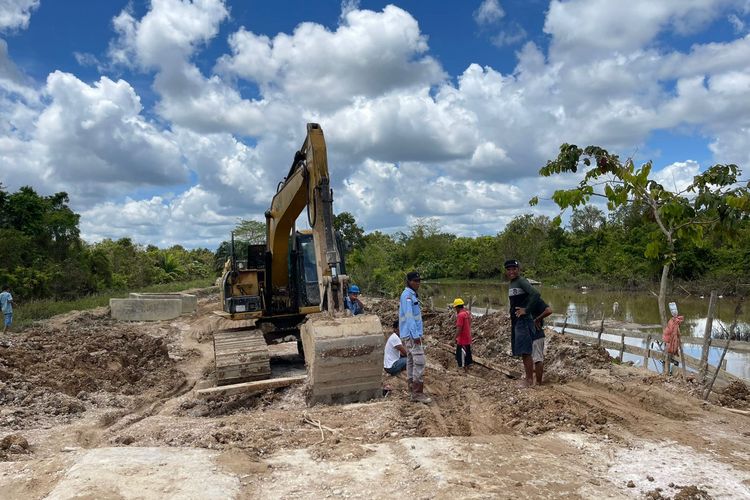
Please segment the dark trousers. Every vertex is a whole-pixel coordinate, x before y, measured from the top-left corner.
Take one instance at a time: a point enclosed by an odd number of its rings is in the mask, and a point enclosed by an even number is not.
[[[465,367],[470,366],[473,362],[472,354],[471,349],[471,345],[467,345],[463,346],[457,344],[455,356],[459,367]]]

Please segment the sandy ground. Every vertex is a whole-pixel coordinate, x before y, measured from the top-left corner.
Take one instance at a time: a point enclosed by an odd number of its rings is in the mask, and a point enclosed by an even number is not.
[[[750,498],[750,417],[723,409],[720,405],[749,410],[750,396],[745,386],[731,386],[705,404],[696,397],[701,386],[693,380],[667,379],[632,366],[613,364],[604,351],[549,333],[547,363],[550,384],[523,390],[500,371],[476,365],[468,374],[456,369],[452,353],[442,347],[451,343],[452,321],[449,312],[426,312],[427,358],[426,390],[434,401],[429,406],[409,402],[404,377],[383,377],[390,391],[385,398],[365,404],[306,407],[302,385],[255,395],[201,399],[193,389],[212,384],[211,332],[227,325],[209,312],[216,307],[217,296],[202,296],[198,313],[174,321],[147,323],[117,323],[108,318],[106,309],[68,314],[2,338],[0,356],[0,498],[101,499],[178,498],[452,498]],[[475,353],[503,371],[520,371],[520,362],[508,357],[508,318],[503,312],[474,319]],[[304,371],[293,343],[272,347],[273,373],[283,375]],[[396,314],[392,301],[367,304],[388,326]]]

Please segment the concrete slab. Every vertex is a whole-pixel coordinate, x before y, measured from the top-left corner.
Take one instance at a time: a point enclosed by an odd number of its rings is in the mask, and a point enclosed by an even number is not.
[[[236,498],[240,485],[237,477],[218,470],[216,459],[219,452],[192,448],[157,448],[120,447],[94,449],[84,452],[47,497],[47,500],[62,500],[87,498],[112,499],[152,499],[163,498],[187,500],[197,500],[211,498]]]
[[[198,304],[197,296],[183,293],[130,293],[129,297],[133,299],[180,299],[182,302],[182,314],[191,314],[197,310],[197,302]]]
[[[131,298],[125,299],[111,298],[110,302],[111,318],[123,321],[154,321],[174,319],[178,317],[182,314],[183,303],[181,299],[133,299]]]

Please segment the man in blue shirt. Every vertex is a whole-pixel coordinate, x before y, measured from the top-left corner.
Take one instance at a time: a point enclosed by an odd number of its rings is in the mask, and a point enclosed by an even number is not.
[[[356,285],[350,285],[348,289],[348,294],[344,300],[344,304],[345,308],[351,311],[353,316],[354,315],[364,314],[364,307],[362,303],[358,298],[360,291],[359,287]]]
[[[421,283],[420,275],[414,271],[408,273],[406,277],[406,286],[401,295],[399,307],[399,334],[403,344],[407,350],[407,382],[411,395],[412,402],[430,403],[432,399],[423,394],[424,384],[423,378],[425,365],[425,357],[423,343],[423,325],[419,300],[417,292]]]
[[[5,333],[8,327],[12,325],[13,309],[13,298],[10,292],[10,288],[8,285],[4,285],[0,294],[0,308],[2,311],[4,318],[4,322],[3,333]]]

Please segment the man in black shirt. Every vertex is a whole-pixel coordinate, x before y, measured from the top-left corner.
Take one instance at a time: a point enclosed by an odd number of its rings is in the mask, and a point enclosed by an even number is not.
[[[544,336],[541,320],[545,317],[549,316],[552,311],[542,300],[538,291],[530,284],[526,278],[520,276],[520,263],[516,260],[512,259],[505,262],[506,277],[510,280],[509,295],[511,326],[511,350],[513,356],[521,356],[524,365],[525,377],[521,384],[524,388],[532,385],[535,371],[537,376],[537,384],[542,384],[543,364]]]

